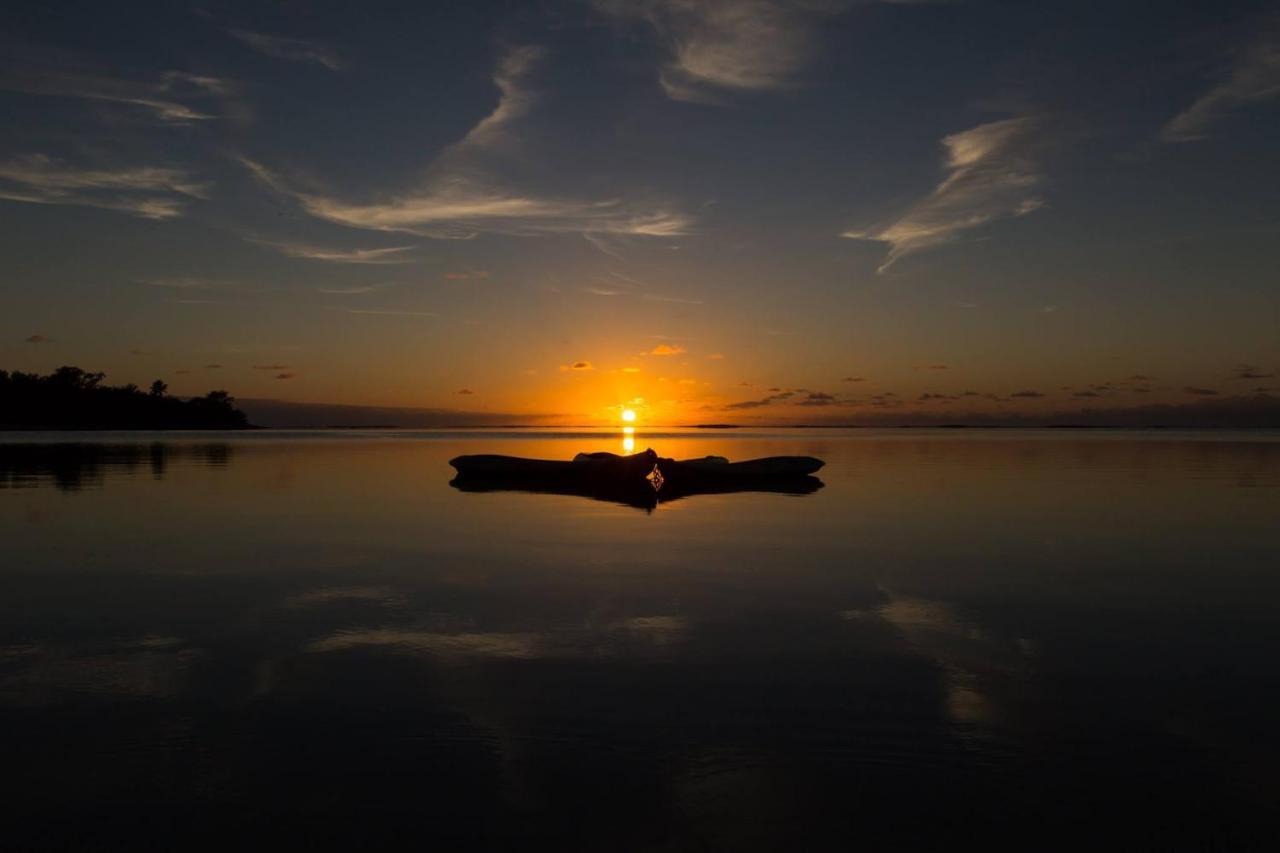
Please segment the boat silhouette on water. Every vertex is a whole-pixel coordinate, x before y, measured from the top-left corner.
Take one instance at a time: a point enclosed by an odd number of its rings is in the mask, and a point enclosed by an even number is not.
[[[692,495],[755,491],[800,495],[812,493],[824,485],[812,475],[823,467],[824,461],[811,457],[799,456],[768,457],[734,463],[715,456],[680,461],[661,457],[649,448],[641,453],[625,456],[604,452],[579,454],[571,461],[543,460],[488,454],[460,456],[449,461],[458,473],[451,485],[461,490],[474,492],[509,491],[573,495],[651,509],[656,505]]]

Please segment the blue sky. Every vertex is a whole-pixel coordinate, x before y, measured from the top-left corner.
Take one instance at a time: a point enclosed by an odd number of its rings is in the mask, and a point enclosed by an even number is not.
[[[107,371],[112,381],[163,379],[185,394],[222,386],[243,397],[601,417],[632,404],[654,420],[848,418],[875,409],[1028,411],[1270,394],[1280,362],[1280,300],[1275,279],[1280,218],[1280,12],[1267,3],[734,2],[588,2],[424,4],[17,4],[9,16],[0,71],[0,289],[0,358],[7,369],[48,370],[64,362]]]

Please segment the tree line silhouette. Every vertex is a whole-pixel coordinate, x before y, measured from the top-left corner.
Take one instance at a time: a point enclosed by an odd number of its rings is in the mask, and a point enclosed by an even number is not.
[[[169,395],[166,383],[156,379],[146,392],[133,384],[114,386],[102,384],[106,374],[87,372],[78,367],[62,366],[47,376],[31,373],[0,371],[0,428],[15,429],[242,429],[250,426],[244,413],[234,407],[234,399],[225,391],[212,391],[204,396],[185,399]]]

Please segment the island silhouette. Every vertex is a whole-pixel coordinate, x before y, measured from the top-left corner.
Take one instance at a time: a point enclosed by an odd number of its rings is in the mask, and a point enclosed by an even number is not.
[[[250,429],[246,415],[234,406],[234,399],[226,391],[214,390],[203,396],[186,399],[170,395],[166,384],[158,379],[145,391],[132,384],[113,386],[104,384],[105,373],[89,372],[75,366],[62,366],[49,375],[0,370],[0,429],[17,430],[48,429],[60,430],[135,429],[165,430],[172,429]]]

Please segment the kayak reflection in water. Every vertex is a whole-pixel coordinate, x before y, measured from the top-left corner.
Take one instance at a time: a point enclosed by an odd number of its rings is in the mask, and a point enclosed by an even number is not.
[[[679,461],[661,457],[649,448],[641,453],[625,456],[604,452],[579,454],[571,461],[540,460],[488,454],[461,456],[449,461],[458,473],[451,485],[465,492],[512,491],[574,495],[650,509],[659,504],[692,495],[754,491],[800,495],[812,493],[823,486],[822,481],[811,475],[822,468],[823,460],[801,456],[771,457],[732,463],[722,456]]]

